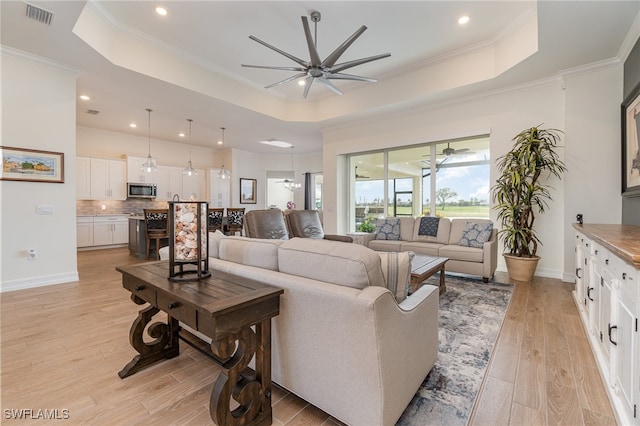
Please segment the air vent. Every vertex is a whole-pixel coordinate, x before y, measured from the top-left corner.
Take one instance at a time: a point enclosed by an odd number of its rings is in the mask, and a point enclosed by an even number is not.
[[[86,113],[92,115],[96,115],[100,113],[100,111],[90,109],[86,111]]]
[[[47,25],[51,25],[53,17],[53,13],[30,4],[26,3],[26,16],[30,19],[34,20]]]

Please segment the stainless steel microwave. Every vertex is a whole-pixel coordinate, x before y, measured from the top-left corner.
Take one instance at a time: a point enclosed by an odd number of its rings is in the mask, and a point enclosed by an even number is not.
[[[127,185],[127,196],[130,198],[156,198],[157,194],[157,188],[156,184],[152,183],[132,183],[128,182]]]

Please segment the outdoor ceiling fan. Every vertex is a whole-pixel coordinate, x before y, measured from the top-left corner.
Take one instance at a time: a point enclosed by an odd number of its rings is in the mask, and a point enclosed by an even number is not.
[[[437,154],[438,155],[442,155],[447,156],[465,153],[469,154],[473,153],[467,148],[456,149],[452,148],[451,148],[449,143],[447,143],[447,147],[442,150],[442,152]]]
[[[299,67],[261,66],[241,64],[245,67],[291,71],[297,71],[297,74],[264,87],[269,88],[292,81],[304,78],[305,82],[303,97],[306,98],[313,81],[317,81],[337,94],[342,95],[343,93],[331,80],[351,80],[369,82],[378,82],[372,78],[342,73],[341,71],[363,64],[388,57],[390,53],[381,54],[373,56],[336,64],[339,58],[358,37],[368,28],[363,24],[353,35],[346,40],[328,56],[322,61],[317,49],[317,24],[321,18],[320,12],[314,10],[310,16],[315,25],[315,41],[312,37],[307,17],[302,15],[303,27],[311,61],[306,61],[277,48],[263,41],[252,35],[249,38],[286,57],[300,65]]]

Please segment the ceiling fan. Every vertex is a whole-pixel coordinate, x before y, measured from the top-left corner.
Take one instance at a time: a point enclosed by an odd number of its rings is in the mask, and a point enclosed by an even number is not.
[[[358,179],[370,179],[370,177],[364,174],[359,174],[357,169],[359,168],[356,165],[355,170],[355,178]]]
[[[303,97],[306,98],[313,81],[317,81],[337,94],[342,95],[343,93],[331,80],[351,80],[369,82],[378,82],[372,78],[342,73],[341,71],[363,64],[388,57],[390,53],[382,54],[336,64],[340,57],[348,48],[367,28],[364,24],[328,56],[322,61],[317,49],[317,24],[321,18],[320,12],[314,10],[310,16],[315,25],[315,41],[312,37],[307,17],[302,15],[303,27],[311,61],[306,61],[277,48],[263,41],[252,35],[249,38],[286,57],[300,65],[299,67],[261,66],[241,64],[244,67],[292,71],[299,71],[295,75],[264,87],[269,88],[292,81],[305,78],[305,85]]]
[[[469,154],[473,153],[467,148],[456,149],[452,148],[451,148],[449,143],[447,143],[447,147],[442,150],[442,152],[437,154],[438,155],[442,155],[447,156],[465,153]]]

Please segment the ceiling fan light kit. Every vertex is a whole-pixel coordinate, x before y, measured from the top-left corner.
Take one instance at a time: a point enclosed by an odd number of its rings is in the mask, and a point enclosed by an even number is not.
[[[305,81],[303,97],[306,98],[313,82],[316,81],[341,96],[343,92],[330,80],[348,80],[368,82],[377,82],[376,79],[362,76],[347,74],[340,72],[347,69],[391,56],[390,52],[386,53],[336,64],[340,57],[367,28],[364,24],[352,35],[322,61],[317,49],[317,23],[322,19],[319,11],[313,11],[310,16],[315,25],[315,37],[312,37],[307,16],[301,17],[307,45],[311,61],[306,61],[277,48],[252,35],[249,38],[297,63],[299,67],[265,66],[241,64],[244,67],[290,71],[297,71],[295,75],[264,87],[271,88],[295,80]]]

